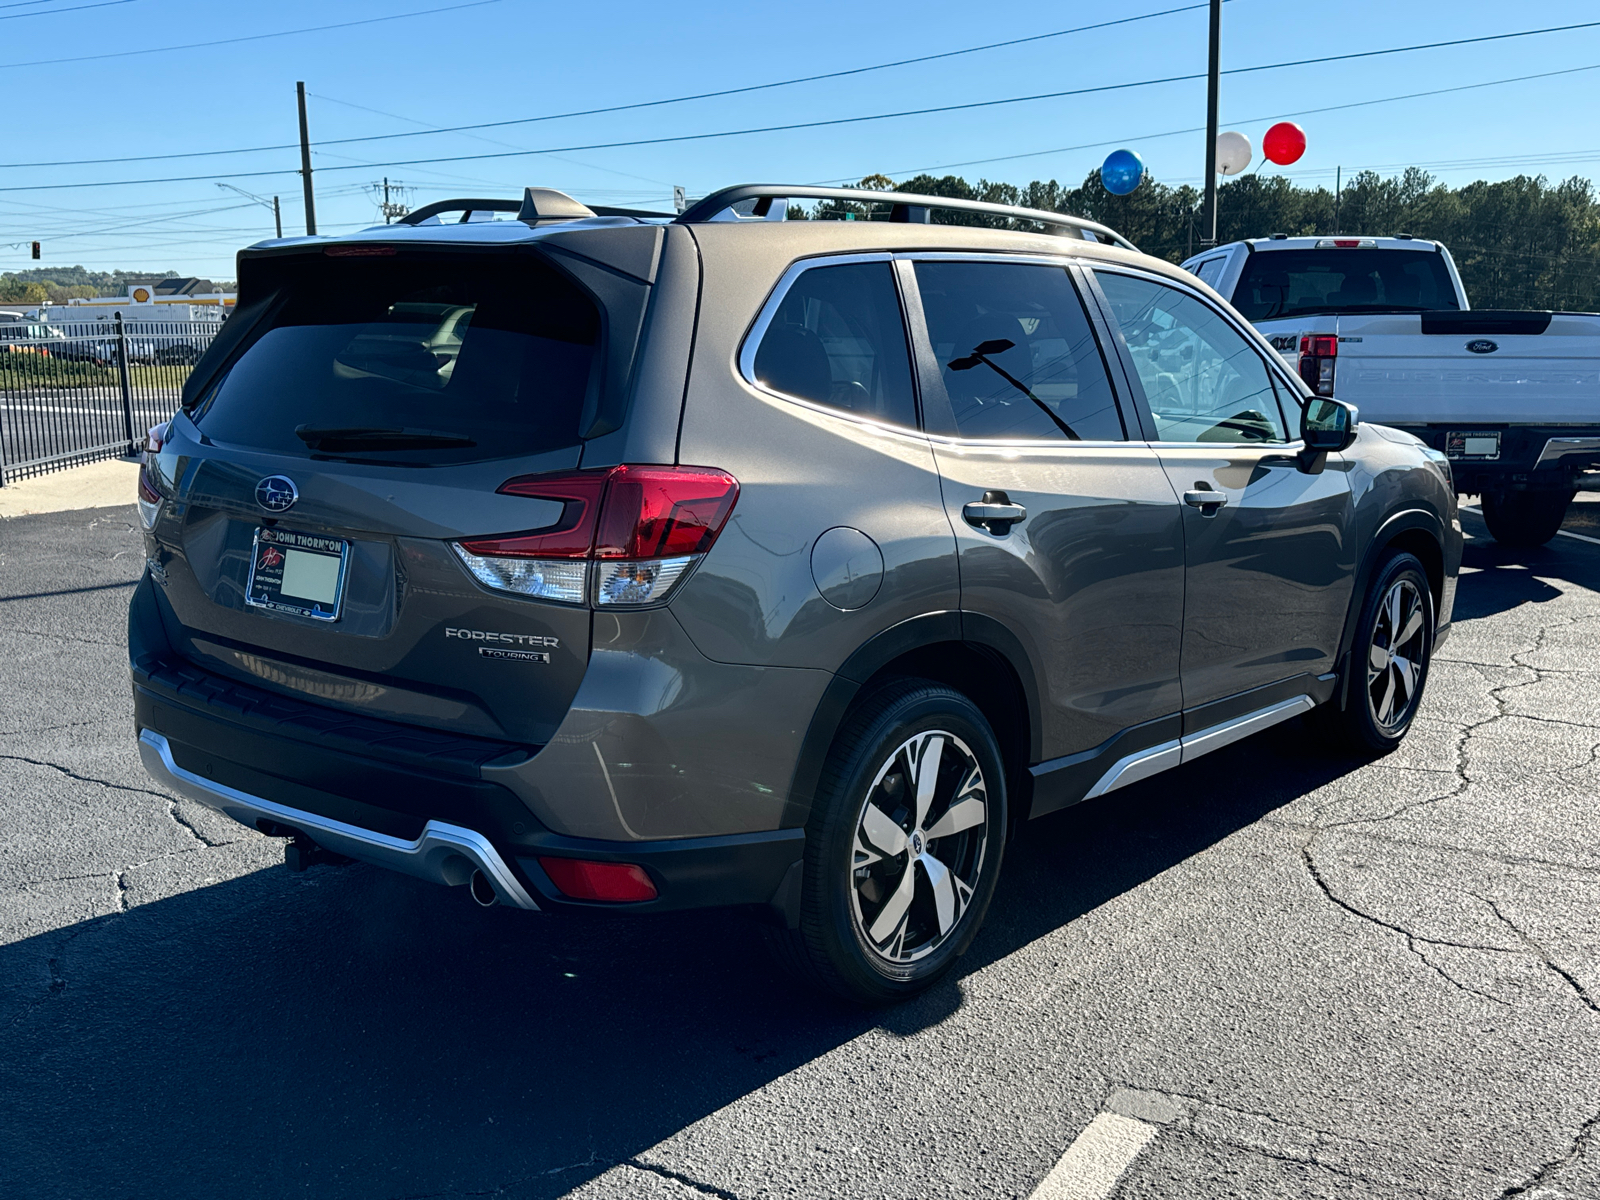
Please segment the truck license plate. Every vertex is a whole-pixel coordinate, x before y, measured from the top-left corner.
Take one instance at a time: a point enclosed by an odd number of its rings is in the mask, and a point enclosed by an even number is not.
[[[1453,460],[1487,460],[1498,459],[1500,452],[1500,431],[1449,431],[1446,437],[1446,455]]]
[[[329,621],[338,620],[349,554],[349,541],[282,529],[258,527],[255,532],[246,600],[251,606]]]

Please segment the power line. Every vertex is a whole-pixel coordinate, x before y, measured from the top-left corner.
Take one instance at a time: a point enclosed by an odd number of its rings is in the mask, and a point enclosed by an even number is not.
[[[985,51],[1186,12],[1209,5],[1195,4],[1126,18],[880,64],[729,89],[612,106],[488,122],[318,141],[312,144],[317,148],[490,129],[629,111],[814,82]],[[1231,68],[1222,72],[1226,76],[1454,47],[1600,27],[1600,21],[1588,22]],[[603,144],[577,149],[616,148],[671,141],[797,129],[828,123],[848,123],[1030,101],[1188,81],[1206,77],[1196,73],[1036,95],[809,124],[778,126],[750,131],[733,131],[708,135],[687,135],[687,139],[661,139]],[[296,149],[298,142],[278,145],[170,154],[46,162],[0,164],[0,169],[96,165],[133,161],[155,161]],[[468,161],[464,156],[372,165],[419,165],[431,162]],[[397,119],[411,120],[370,109],[366,110]],[[552,151],[532,150],[519,153],[540,154]],[[356,108],[365,107],[332,100]]]
[[[471,155],[458,155],[374,163],[366,162],[319,168],[323,172],[358,170],[491,160],[590,150],[629,148],[857,124],[871,121],[981,109],[1018,103],[1102,93],[1203,78],[1202,73],[1030,95],[857,116],[703,133]],[[1600,69],[1600,63],[1590,65],[1397,96],[1316,108],[1279,115],[1302,116],[1490,87]],[[0,187],[0,193],[285,176],[299,173],[291,169],[188,176],[42,185],[19,185]],[[964,165],[1087,149],[1115,143],[1099,141],[1092,143],[951,165]],[[1197,132],[1190,128],[1145,136],[1144,140]],[[1258,117],[1249,121],[1273,119]]]
[[[712,92],[692,94],[597,109],[453,127],[441,127],[319,94],[318,99],[426,126],[425,130],[339,139],[313,143],[319,147],[424,135],[428,133],[452,133],[660,106],[821,81],[997,49],[1180,13],[1208,7],[1208,3],[1197,3],[1141,15],[927,55],[820,74]],[[182,153],[33,163],[0,163],[0,169],[113,164],[134,161],[154,161],[298,149],[298,142],[277,145]]]
[[[1411,100],[1592,71],[1600,68],[1600,63],[1582,66],[1367,100],[1227,121],[1231,125],[1244,125]],[[1060,154],[1105,147],[1147,142],[1163,138],[1204,132],[1204,127],[1190,127],[1156,133],[1116,138],[1076,145],[887,172],[891,177],[902,178],[935,171]],[[861,178],[860,174],[823,181],[829,183]]]
[[[0,70],[103,60],[243,43],[361,26],[453,11],[499,3],[503,0],[469,0],[469,2],[443,7],[312,27],[170,46],[121,51],[90,55],[75,55],[71,57],[0,64]]]
[[[37,12],[8,14],[0,15],[0,20],[17,19],[47,15],[55,15],[132,3],[137,0],[100,0],[96,3],[84,4],[69,8],[59,8],[43,9]]]

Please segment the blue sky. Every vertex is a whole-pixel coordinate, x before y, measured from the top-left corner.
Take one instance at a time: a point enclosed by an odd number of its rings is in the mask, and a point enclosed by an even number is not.
[[[1031,8],[925,0],[916,6],[567,4],[504,0],[458,8],[465,0],[238,5],[197,0],[0,0],[0,93],[7,97],[0,164],[127,156],[134,161],[78,166],[0,165],[0,271],[29,267],[27,241],[44,243],[43,265],[160,269],[231,279],[234,251],[272,232],[271,213],[216,185],[219,179],[282,202],[286,232],[304,231],[296,149],[159,161],[153,156],[295,143],[295,80],[307,81],[312,140],[353,138],[631,103],[857,67],[1175,8],[1189,0],[1124,0]],[[1138,151],[1158,180],[1200,182],[1203,135],[1153,136],[1204,124],[1204,81],[779,133],[425,165],[391,165],[405,160],[582,146],[962,103],[1205,71],[1206,12],[1202,8],[1112,28],[817,83],[619,113],[315,149],[318,226],[329,233],[379,221],[371,184],[387,175],[414,205],[450,196],[517,195],[524,183],[558,187],[592,203],[663,207],[678,183],[693,195],[739,181],[847,182],[876,171],[899,177],[924,169],[1024,183],[1035,177],[1077,183],[1119,144]],[[1592,176],[1600,159],[1600,69],[1300,117],[1310,149],[1289,175],[1331,185],[1335,169],[1425,167],[1450,184],[1524,174]],[[1474,0],[1350,0],[1312,5],[1271,0],[1229,0],[1224,11],[1223,67],[1229,68],[1600,19],[1594,0],[1551,0],[1520,6]],[[1491,43],[1224,78],[1221,118],[1256,143],[1275,116],[1600,63],[1600,28]],[[148,54],[126,53],[417,12],[424,15],[319,32]],[[184,182],[108,187],[107,182],[198,175]]]

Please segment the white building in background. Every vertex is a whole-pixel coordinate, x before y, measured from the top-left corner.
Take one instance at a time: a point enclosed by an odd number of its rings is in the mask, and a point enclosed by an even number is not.
[[[236,293],[198,289],[211,285],[209,280],[171,279],[155,283],[129,284],[125,296],[75,299],[60,304],[52,303],[39,306],[36,317],[54,325],[61,325],[112,321],[119,311],[125,323],[222,321],[236,302]]]

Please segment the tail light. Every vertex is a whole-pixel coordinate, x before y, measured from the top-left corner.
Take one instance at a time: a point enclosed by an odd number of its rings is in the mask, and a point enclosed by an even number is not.
[[[1376,239],[1372,238],[1322,238],[1316,244],[1316,249],[1374,248],[1377,244]]]
[[[503,484],[498,493],[562,502],[563,511],[556,524],[533,532],[463,540],[454,549],[468,569],[485,586],[543,599],[608,607],[637,607],[661,602],[713,544],[732,511],[740,485],[726,472],[708,468],[625,465],[606,470],[519,477]]]
[[[140,457],[141,464],[137,484],[137,501],[141,524],[146,531],[152,530],[158,518],[163,497],[152,476],[152,461],[162,448],[168,428],[168,421],[148,429],[147,440]]]
[[[1316,395],[1329,396],[1334,395],[1335,372],[1338,343],[1337,335],[1304,335],[1300,341],[1299,374]]]

